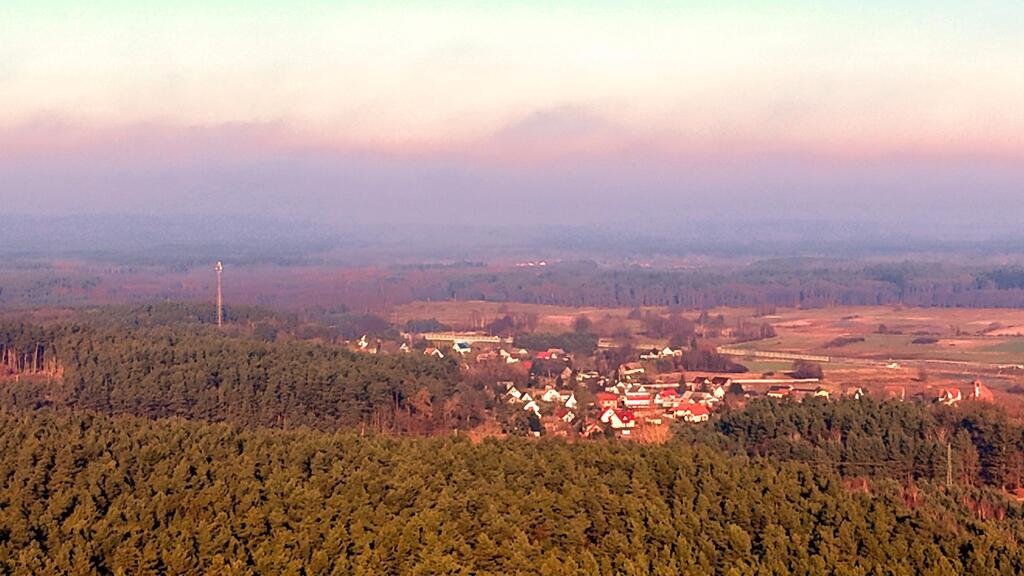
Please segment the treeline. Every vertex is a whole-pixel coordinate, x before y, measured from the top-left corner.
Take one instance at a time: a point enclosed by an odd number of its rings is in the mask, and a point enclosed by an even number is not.
[[[1020,507],[981,490],[951,494],[924,484],[912,495],[897,481],[877,481],[868,492],[848,489],[833,470],[808,464],[776,463],[677,444],[650,446],[611,442],[491,441],[475,444],[463,439],[403,439],[239,428],[171,420],[154,421],[42,412],[27,414],[0,413],[0,572],[15,574],[332,574],[573,575],[722,574],[726,575],[1017,574],[1024,572],[1024,552],[1017,540],[1024,528]],[[960,495],[1003,505],[1002,519],[982,519],[961,504]]]
[[[300,313],[266,309],[261,307],[240,305],[226,305],[222,308],[228,333],[249,335],[269,342],[285,336],[308,340],[334,341],[358,338],[364,335],[371,337],[397,338],[398,332],[390,323],[376,315],[363,312],[353,312],[342,306],[333,308],[312,307]],[[128,328],[196,324],[215,325],[217,321],[216,305],[199,302],[166,302],[164,303],[94,307],[75,310],[73,317],[75,321],[93,326],[118,326]]]
[[[751,401],[744,409],[724,413],[713,422],[714,434],[681,428],[679,433],[692,440],[752,456],[782,461],[800,461],[834,468],[845,474],[945,481],[950,464],[954,483],[965,486],[991,486],[1010,490],[1024,487],[1024,427],[1009,418],[1002,410],[987,404],[968,402],[955,408],[892,400],[880,401],[867,398],[835,401],[810,398],[801,403],[770,400]]]
[[[418,277],[416,285],[388,297],[390,302],[403,297],[420,300],[444,299],[506,301],[572,306],[615,307],[664,306],[694,309],[734,306],[762,308],[776,306],[813,308],[841,305],[897,305],[933,307],[1024,307],[1024,271],[1009,269],[974,271],[967,267],[951,267],[910,262],[899,264],[878,265],[826,260],[782,260],[760,262],[744,267],[725,267],[716,271],[699,270],[613,269],[577,264],[553,264],[541,271],[516,269],[500,272],[462,272],[428,278]],[[390,286],[400,284],[391,279]]]
[[[217,324],[217,310],[215,305],[210,303],[174,302],[161,303],[92,307],[81,308],[75,311],[74,318],[83,324],[109,326],[138,327],[167,326],[181,324]],[[261,322],[273,322],[292,327],[298,323],[297,315],[271,311],[260,307],[237,305],[224,305],[223,310],[224,321],[230,324],[250,325]]]
[[[741,306],[765,310],[780,306],[812,308],[845,305],[898,305],[932,307],[1024,307],[1024,267],[982,267],[962,260],[947,264],[916,262],[877,264],[864,261],[832,259],[781,259],[760,261],[747,265],[724,263],[713,269],[666,269],[639,267],[603,267],[591,262],[552,263],[542,268],[509,268],[445,267],[405,268],[365,273],[339,268],[345,281],[321,280],[329,297],[318,296],[310,305],[344,302],[357,311],[378,310],[414,301],[473,300],[532,303],[584,307],[624,307],[665,306],[691,310]],[[99,294],[97,290],[108,279],[90,273],[42,269],[0,269],[0,303],[10,306],[41,305],[80,305],[117,296],[127,299],[140,296],[118,282],[111,282],[120,292]],[[331,311],[341,332],[371,332],[385,327],[355,312]],[[294,305],[297,285],[259,291],[260,302]],[[155,297],[193,298],[210,296],[176,286],[165,286]],[[499,332],[504,326],[498,325],[487,329]],[[288,270],[280,269],[272,274],[286,275]]]
[[[456,364],[420,355],[375,355],[354,353],[337,347],[294,340],[264,342],[249,337],[225,335],[212,328],[199,325],[125,327],[58,324],[44,327],[23,323],[0,324],[0,345],[16,350],[19,357],[28,357],[34,351],[42,351],[39,362],[60,365],[61,377],[7,382],[0,386],[0,402],[18,406],[50,405],[88,409],[111,414],[131,414],[153,418],[175,416],[208,421],[226,421],[241,425],[290,427],[307,426],[321,429],[366,428],[373,430],[425,433],[439,429],[468,428],[484,417],[484,404],[491,396],[461,384]]]

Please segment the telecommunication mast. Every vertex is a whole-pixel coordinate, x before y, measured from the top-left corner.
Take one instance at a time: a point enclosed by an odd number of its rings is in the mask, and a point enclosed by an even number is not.
[[[219,328],[223,325],[223,309],[222,286],[222,278],[223,266],[221,261],[218,261],[215,266],[217,281],[217,292],[216,296],[217,314],[217,324]]]

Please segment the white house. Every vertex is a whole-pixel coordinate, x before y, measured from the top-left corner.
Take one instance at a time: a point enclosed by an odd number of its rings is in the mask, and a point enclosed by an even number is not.
[[[506,396],[510,403],[515,403],[521,401],[524,395],[513,386],[509,388],[506,392]]]
[[[564,404],[565,408],[572,410],[578,407],[578,402],[575,398],[574,393],[571,393],[567,399],[565,399]]]
[[[600,417],[601,422],[609,425],[616,430],[624,430],[623,434],[628,434],[627,430],[635,427],[635,421],[631,412],[624,410],[607,409]]]
[[[545,402],[552,402],[561,401],[561,396],[559,392],[553,388],[547,388],[541,396],[540,399]]]
[[[506,364],[512,364],[520,362],[520,359],[514,356],[510,353],[503,349],[500,349],[499,352],[500,357],[504,360]]]

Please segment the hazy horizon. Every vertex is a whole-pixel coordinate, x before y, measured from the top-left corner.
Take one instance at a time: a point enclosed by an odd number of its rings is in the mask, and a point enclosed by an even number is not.
[[[240,215],[313,222],[335,231],[362,224],[598,226],[676,228],[708,221],[768,223],[779,220],[865,223],[954,239],[1011,232],[1024,215],[1018,201],[1024,186],[1024,87],[1020,71],[1024,41],[1009,22],[1020,21],[1024,8],[1012,2],[988,2],[965,7],[790,2],[771,7],[745,3],[669,3],[637,8],[618,2],[556,7],[497,3],[484,10],[464,2],[354,4],[312,3],[294,11],[278,1],[238,7],[216,2],[144,7],[109,1],[83,6],[68,2],[7,4],[0,28],[0,202],[6,214]]]

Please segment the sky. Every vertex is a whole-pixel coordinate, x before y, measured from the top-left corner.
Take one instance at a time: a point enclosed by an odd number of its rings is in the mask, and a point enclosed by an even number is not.
[[[643,217],[667,226],[701,218],[847,218],[926,226],[929,222],[1014,224],[1024,213],[1024,41],[1024,3],[1012,1],[949,2],[937,1],[620,2],[600,0],[551,2],[251,1],[188,0],[171,2],[7,0],[0,4],[0,204],[18,213],[267,213],[329,222],[620,223]]]

